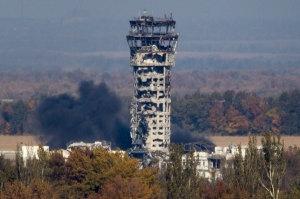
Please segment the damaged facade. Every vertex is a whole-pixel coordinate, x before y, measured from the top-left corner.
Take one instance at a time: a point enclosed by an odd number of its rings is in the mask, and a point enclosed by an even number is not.
[[[103,140],[104,141],[97,141],[94,143],[88,143],[81,141],[80,142],[72,141],[68,143],[67,144],[67,150],[70,151],[76,150],[79,149],[86,150],[84,149],[89,149],[91,150],[97,148],[103,148],[107,150],[107,151],[111,151],[111,142]]]
[[[167,152],[171,134],[170,127],[170,108],[171,99],[170,90],[171,68],[175,65],[174,56],[177,44],[179,34],[174,32],[176,23],[171,16],[162,18],[155,18],[149,15],[145,15],[130,20],[131,29],[127,36],[127,40],[130,50],[130,64],[133,68],[134,84],[134,96],[132,102],[131,113],[132,117],[131,122],[132,151],[146,151],[150,152],[157,151]]]

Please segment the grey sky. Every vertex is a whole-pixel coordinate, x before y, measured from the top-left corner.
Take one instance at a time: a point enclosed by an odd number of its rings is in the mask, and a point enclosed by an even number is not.
[[[139,15],[146,9],[148,13],[161,18],[166,14],[173,13],[173,18],[177,21],[176,30],[180,35],[178,50],[187,51],[214,51],[237,52],[275,52],[298,53],[300,49],[300,0],[185,0],[78,0],[0,0],[0,50],[18,49],[22,48],[33,49],[44,49],[58,51],[81,51],[85,52],[96,51],[129,51],[125,37],[129,30],[129,20]],[[90,20],[76,23],[71,22],[72,14],[76,10],[88,16]],[[26,20],[19,20],[22,16]],[[240,41],[235,43],[231,41]]]
[[[198,61],[190,60],[190,56],[198,59],[201,52],[204,60],[202,68],[214,65],[218,68],[247,67],[253,62],[240,63],[234,58],[233,62],[221,61],[217,57],[214,61],[211,56],[218,56],[218,53],[229,54],[228,58],[234,56],[240,58],[240,54],[260,56],[264,55],[259,65],[254,59],[255,65],[269,66],[275,63],[281,67],[285,63],[298,63],[300,52],[300,0],[0,0],[0,69],[13,70],[22,67],[30,68],[67,67],[124,66],[124,56],[129,63],[129,53],[128,45],[126,41],[126,35],[130,29],[129,20],[137,16],[146,9],[148,13],[158,17],[162,17],[171,13],[176,21],[176,32],[180,33],[177,56],[182,59],[181,67],[189,67],[193,70],[198,67]],[[105,59],[101,55],[110,57],[112,55],[122,59]],[[89,55],[88,57],[75,57],[68,55],[78,54]],[[81,14],[85,17],[82,21]],[[115,68],[111,71],[120,69]]]
[[[189,0],[187,1],[181,0],[100,0],[0,0],[0,18],[19,18],[22,14],[22,4],[23,6],[23,15],[25,18],[46,19],[66,18],[69,12],[75,9],[82,9],[89,13],[92,19],[102,20],[103,19],[111,19],[118,20],[129,19],[134,15],[138,15],[138,12],[147,9],[147,11],[157,16],[160,16],[171,11],[176,18],[181,20],[196,19],[212,19],[216,20],[225,18],[229,20],[234,19],[262,18],[269,19],[300,19],[300,11],[299,13],[300,4],[300,0],[213,0]]]

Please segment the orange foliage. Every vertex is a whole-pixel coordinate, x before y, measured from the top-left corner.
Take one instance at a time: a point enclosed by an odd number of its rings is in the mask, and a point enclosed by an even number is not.
[[[239,111],[237,110],[231,105],[229,109],[227,111],[225,116],[226,118],[226,126],[225,128],[226,132],[231,133],[243,132],[247,131],[249,124],[245,116],[241,115]]]
[[[30,199],[30,191],[26,188],[24,184],[18,181],[15,181],[11,183],[6,183],[5,185],[5,189],[4,193],[1,197],[3,198],[1,199]]]
[[[104,199],[147,199],[151,197],[151,191],[147,185],[140,180],[142,179],[136,178],[126,179],[122,178],[119,174],[115,178],[105,184],[104,185],[101,189],[101,193],[99,198]]]
[[[230,187],[222,181],[221,180],[217,180],[214,185],[212,184],[208,184],[204,189],[201,194],[202,198],[209,199],[241,199],[239,198],[246,199],[250,199],[250,197],[249,193],[245,190],[241,190],[238,188],[234,187]]]
[[[221,107],[217,105],[215,105],[210,109],[210,113],[209,118],[212,129],[213,134],[214,133],[218,133],[217,132],[223,129],[224,121],[225,121],[225,117],[223,117],[223,111]]]

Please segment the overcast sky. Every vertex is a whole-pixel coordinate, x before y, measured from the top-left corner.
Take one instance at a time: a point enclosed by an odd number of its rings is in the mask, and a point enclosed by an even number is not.
[[[159,17],[172,13],[173,17],[177,22],[176,31],[180,33],[180,42],[178,48],[185,51],[236,51],[244,48],[252,52],[257,52],[253,49],[260,49],[262,45],[271,50],[276,46],[281,49],[289,49],[285,52],[297,52],[300,48],[300,0],[180,0],[0,0],[0,49],[5,50],[20,48],[45,49],[63,51],[124,51],[128,49],[125,37],[129,29],[129,20],[141,14],[145,8],[148,14]],[[245,41],[262,40],[272,40],[276,41],[287,40],[291,43],[280,44],[276,43],[251,44],[237,43],[205,43],[201,41],[231,41],[233,40]],[[91,20],[75,23],[69,20],[82,14]],[[17,20],[23,18],[27,20]],[[294,40],[299,40],[296,44]]]
[[[300,19],[300,11],[299,13],[300,4],[300,0],[214,0],[189,0],[187,1],[181,0],[100,0],[0,0],[0,18],[18,18],[23,15],[25,18],[46,19],[59,19],[67,17],[69,12],[75,9],[80,9],[86,11],[90,16],[93,19],[101,20],[108,19],[120,20],[129,19],[143,10],[143,9],[147,9],[148,13],[152,13],[156,16],[162,16],[163,14],[172,12],[176,19],[184,20],[193,19],[206,19],[210,20],[229,19],[227,20],[238,19],[258,18],[269,19]]]

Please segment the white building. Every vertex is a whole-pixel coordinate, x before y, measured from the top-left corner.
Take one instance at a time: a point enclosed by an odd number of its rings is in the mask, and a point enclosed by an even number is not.
[[[197,162],[197,171],[199,175],[199,176],[212,180],[213,176],[216,180],[218,178],[222,178],[221,171],[221,167],[222,161],[232,159],[235,155],[239,153],[239,149],[238,145],[233,146],[230,142],[228,147],[223,147],[217,146],[215,147],[215,151],[211,153],[210,154],[208,150],[204,150],[199,148],[199,144],[195,143],[189,143],[189,150],[194,149],[194,157]],[[241,152],[243,157],[245,157],[246,151],[248,147],[248,145],[241,145]],[[185,165],[186,163],[187,154],[183,155],[182,160],[183,165]],[[262,146],[257,146],[258,150],[262,149]],[[185,145],[185,149],[186,147],[188,145]]]
[[[30,158],[31,159],[39,159],[38,152],[40,148],[40,146],[36,146],[24,145],[22,146],[20,146],[20,150],[8,151],[0,151],[0,155],[4,155],[5,159],[14,160],[15,160],[16,156],[17,153],[21,153],[20,154],[24,161],[25,161]],[[49,146],[42,146],[42,147],[45,152],[49,152]]]
[[[40,146],[22,146],[21,148],[21,152],[23,159],[23,160],[32,159],[39,159],[38,152],[40,148]],[[42,146],[42,147],[45,152],[49,152],[49,146]]]
[[[104,141],[96,141],[93,143],[88,143],[81,141],[72,141],[67,144],[67,149],[65,150],[60,150],[63,152],[61,152],[64,158],[67,159],[69,156],[71,151],[79,149],[84,149],[82,150],[88,149],[93,150],[91,149],[99,148],[103,148],[107,150],[107,151],[114,152],[111,149],[111,142],[106,141],[102,140]]]
[[[103,148],[109,151],[111,151],[111,142],[106,141],[102,140],[104,141],[96,141],[93,143],[84,143],[86,142],[78,141],[79,142],[72,141],[67,144],[67,150],[70,151],[71,151],[75,149],[86,149]]]

